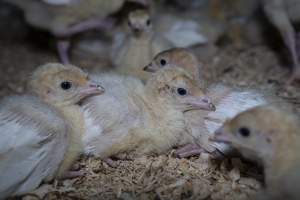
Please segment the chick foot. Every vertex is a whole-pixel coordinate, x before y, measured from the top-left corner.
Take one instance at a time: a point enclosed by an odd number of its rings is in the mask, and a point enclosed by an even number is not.
[[[205,150],[196,144],[188,144],[180,148],[175,151],[175,155],[180,158],[185,158],[190,157],[195,155],[199,155],[201,153],[206,152]]]
[[[300,79],[300,66],[295,66],[295,69],[294,69],[292,74],[290,78],[288,79],[287,84],[288,85],[292,85],[295,81],[299,81]]]
[[[103,161],[109,166],[113,168],[116,168],[118,165],[116,161],[109,157],[107,159],[106,157]]]
[[[60,178],[61,180],[70,179],[81,177],[85,176],[86,175],[86,171],[85,170],[75,171],[70,170],[70,171],[65,172]]]

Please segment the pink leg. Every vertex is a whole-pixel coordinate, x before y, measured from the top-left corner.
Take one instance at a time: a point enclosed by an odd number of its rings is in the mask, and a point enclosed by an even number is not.
[[[101,19],[93,18],[95,19],[90,19],[79,23],[72,26],[68,28],[60,30],[54,30],[53,33],[55,36],[60,37],[70,37],[76,34],[95,29],[101,29],[108,30],[112,28],[116,21],[111,18]]]
[[[70,47],[70,41],[68,40],[58,40],[57,43],[57,47],[60,60],[63,64],[69,64],[70,62],[68,54],[68,51]]]
[[[179,158],[183,158],[190,157],[195,155],[199,155],[201,153],[206,152],[205,150],[198,145],[196,144],[188,144],[176,150],[175,155],[179,157]]]
[[[293,29],[288,31],[287,31],[283,34],[284,40],[285,43],[291,55],[293,64],[293,70],[292,75],[290,78],[287,83],[288,85],[292,84],[295,80],[300,79],[300,67],[298,59],[297,47],[297,43],[295,31]]]

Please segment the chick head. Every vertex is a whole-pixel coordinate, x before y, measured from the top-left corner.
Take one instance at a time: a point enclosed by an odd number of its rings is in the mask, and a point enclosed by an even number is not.
[[[148,65],[144,67],[144,71],[151,72],[155,72],[160,69],[166,67],[172,67],[170,66],[180,67],[184,69],[193,76],[195,80],[199,79],[199,63],[196,57],[190,52],[186,49],[182,48],[173,48],[168,50],[167,50],[160,53],[156,55]]]
[[[203,90],[198,86],[198,84],[189,73],[187,73],[184,69],[176,67],[166,67],[159,70],[147,81],[146,87],[151,95],[160,99],[163,99],[166,104],[174,106],[184,112],[186,111],[198,109],[206,110],[210,110],[214,111],[215,107],[211,100],[208,96],[204,94]]]
[[[128,16],[128,25],[130,29],[133,34],[139,35],[145,32],[151,32],[152,28],[152,24],[149,13],[145,10],[136,10],[131,12],[130,12]]]
[[[215,132],[214,136],[211,139],[218,142],[228,143],[238,150],[245,158],[256,160],[268,160],[275,154],[292,146],[293,140],[299,140],[297,134],[298,127],[295,119],[286,113],[277,109],[277,108],[270,106],[257,106],[257,107],[250,109],[239,114],[232,119],[225,122],[223,126]]]
[[[86,97],[103,93],[104,89],[98,84],[90,80],[87,73],[83,72],[80,68],[70,65],[64,65],[57,63],[49,63],[38,67],[32,74],[28,83],[27,88],[30,92],[38,96],[47,102],[57,105],[69,105],[76,104]]]

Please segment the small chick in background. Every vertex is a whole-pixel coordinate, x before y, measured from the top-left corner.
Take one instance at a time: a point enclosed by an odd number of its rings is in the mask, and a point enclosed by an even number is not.
[[[300,5],[300,1],[296,0],[263,0],[264,11],[272,24],[278,29],[285,44],[288,49],[292,59],[293,65],[293,72],[291,77],[288,81],[289,84],[296,80],[300,80],[300,69],[299,60],[298,40],[299,40],[296,32],[291,22],[300,22],[300,11],[299,13]]]
[[[183,112],[196,109],[214,110],[214,107],[210,101],[209,97],[205,95],[188,73],[179,68],[164,68],[156,73],[149,79],[145,86],[138,78],[109,74],[104,74],[93,78],[98,80],[107,89],[104,95],[96,96],[88,99],[83,105],[85,118],[88,129],[86,134],[83,138],[84,147],[87,154],[91,154],[104,159],[116,154],[134,151],[137,156],[145,154],[158,153],[162,153],[177,145],[182,145],[193,141],[188,129],[187,129],[183,115]]]
[[[210,111],[198,110],[186,112],[184,113],[186,121],[192,131],[192,135],[196,140],[197,145],[188,145],[180,149],[175,153],[180,157],[185,157],[204,152],[208,152],[214,154],[219,152],[225,153],[229,150],[229,146],[225,144],[209,141],[209,137],[222,125],[225,120],[234,116],[238,113],[250,108],[267,103],[270,99],[267,96],[262,94],[257,91],[248,89],[246,90],[236,89],[220,84],[212,84],[207,87],[206,91],[207,95],[211,98],[213,103],[216,107],[216,111]],[[191,52],[183,48],[175,48],[162,52],[154,57],[151,63],[144,67],[144,71],[153,72],[165,67],[179,67],[184,69],[195,80],[199,83],[202,81],[199,75],[201,73],[201,68],[197,59]]]
[[[4,199],[10,196],[20,195],[30,192],[39,186],[42,181],[48,181],[56,177],[63,177],[71,165],[81,151],[81,136],[83,129],[82,119],[78,103],[85,98],[92,95],[101,94],[103,89],[89,80],[86,73],[74,66],[65,66],[60,64],[50,63],[37,68],[32,75],[28,83],[28,90],[33,95],[13,96],[4,98],[0,103],[0,134],[1,138],[0,143],[0,199]]]
[[[227,143],[239,151],[245,158],[253,160],[263,165],[264,170],[265,182],[266,187],[264,192],[253,199],[266,199],[270,200],[277,199],[283,199],[294,200],[299,199],[300,167],[300,158],[299,154],[300,144],[299,120],[298,116],[293,116],[292,112],[286,112],[280,110],[274,106],[260,106],[251,109],[239,114],[231,120],[227,121],[222,127],[216,131],[212,139],[219,142],[223,142]]]
[[[119,10],[125,1],[126,0],[109,0],[111,1],[103,0],[25,0],[4,0],[8,3],[15,5],[23,10],[26,20],[30,25],[48,31],[57,38],[57,48],[60,59],[62,63],[70,63],[68,52],[70,45],[69,39],[72,35],[92,29],[105,28],[111,26],[111,22],[106,18],[111,14]]]
[[[144,81],[149,77],[149,74],[143,71],[143,67],[150,62],[153,57],[158,53],[171,47],[168,41],[153,32],[152,23],[149,13],[145,10],[136,10],[129,13],[128,18],[128,25],[130,32],[124,39],[120,38],[116,41],[112,51],[112,60],[118,71],[123,74],[132,75],[139,78]]]

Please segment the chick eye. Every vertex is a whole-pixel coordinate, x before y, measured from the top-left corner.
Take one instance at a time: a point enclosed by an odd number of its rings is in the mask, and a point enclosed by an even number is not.
[[[71,88],[72,87],[72,83],[68,81],[65,81],[61,83],[61,87],[63,90],[67,90]]]
[[[146,22],[146,23],[148,27],[151,23],[150,19],[149,18]]]
[[[238,133],[243,137],[245,137],[245,138],[250,136],[251,132],[250,131],[247,127],[242,127],[238,129]]]
[[[179,88],[178,87],[177,92],[180,96],[183,96],[187,94],[187,90],[183,88]]]
[[[161,59],[160,62],[161,65],[164,66],[167,64],[166,60],[165,59]]]

